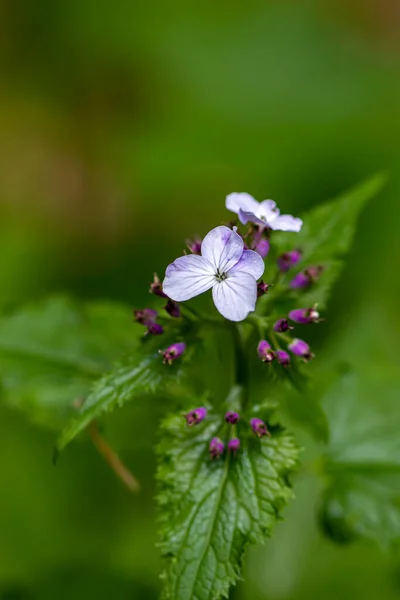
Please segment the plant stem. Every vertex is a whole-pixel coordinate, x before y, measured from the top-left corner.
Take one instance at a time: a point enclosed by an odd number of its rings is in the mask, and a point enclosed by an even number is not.
[[[235,385],[240,387],[241,393],[241,408],[244,409],[248,403],[249,399],[249,372],[247,359],[245,351],[243,335],[240,325],[234,324],[231,329],[234,343],[235,363]]]

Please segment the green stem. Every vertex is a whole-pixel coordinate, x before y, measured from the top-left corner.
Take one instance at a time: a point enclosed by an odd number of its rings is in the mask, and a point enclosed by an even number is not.
[[[232,328],[232,332],[234,344],[235,362],[235,385],[239,387],[241,391],[241,408],[244,409],[248,403],[249,399],[249,371],[242,330],[241,331],[240,326],[235,324]]]

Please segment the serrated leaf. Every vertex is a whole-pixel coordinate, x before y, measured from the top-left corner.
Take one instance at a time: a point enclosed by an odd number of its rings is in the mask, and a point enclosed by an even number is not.
[[[74,411],[74,401],[81,402],[88,392],[92,381],[109,369],[115,358],[137,346],[136,329],[132,321],[130,308],[116,303],[96,302],[80,304],[63,297],[56,297],[34,305],[25,307],[0,319],[0,372],[1,398],[11,406],[25,411],[30,418],[41,424],[59,428]]]
[[[332,388],[323,402],[331,427],[331,439],[324,458],[324,475],[327,482],[322,512],[324,529],[329,531],[334,539],[344,537],[365,537],[376,541],[384,547],[400,539],[400,438],[398,434],[399,409],[398,396],[400,380],[372,374],[372,370],[365,370],[362,377],[354,374],[344,375]]]
[[[163,437],[158,449],[159,467],[158,471],[159,491],[158,500],[161,516],[161,551],[167,562],[164,578],[164,598],[168,600],[214,600],[228,595],[229,588],[239,578],[244,550],[247,544],[261,542],[269,535],[284,506],[293,495],[288,478],[297,463],[298,449],[291,435],[278,428],[272,431],[271,438],[256,439],[251,433],[249,425],[241,422],[239,428],[242,448],[237,456],[226,454],[219,460],[211,461],[208,455],[208,445],[211,438],[218,434],[221,438],[227,431],[220,418],[209,416],[206,421],[194,428],[187,428],[182,417],[172,416],[165,421],[162,428]]]

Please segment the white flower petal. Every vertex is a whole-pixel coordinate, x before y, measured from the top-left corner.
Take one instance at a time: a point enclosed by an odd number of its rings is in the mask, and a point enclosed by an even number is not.
[[[215,305],[219,312],[227,319],[233,321],[241,321],[245,319],[250,312],[254,311],[257,297],[257,285],[253,276],[241,270],[231,272],[225,280],[217,283],[213,288],[212,292]]]
[[[287,231],[298,232],[302,229],[303,222],[300,218],[296,218],[290,215],[280,215],[269,224],[272,230],[276,230]]]
[[[205,237],[202,242],[201,249],[202,256],[215,267],[214,275],[217,269],[221,273],[227,272],[231,268],[239,261],[243,253],[244,243],[241,237],[234,231],[225,226],[219,226],[210,231]]]
[[[166,295],[173,300],[179,302],[187,300],[196,296],[210,289],[216,282],[214,270],[211,264],[201,256],[193,255],[183,256],[177,259],[167,267],[166,274],[163,284],[163,290]]]
[[[259,279],[263,275],[265,268],[265,264],[261,256],[256,252],[252,250],[244,250],[241,258],[237,264],[229,271],[228,275],[234,272],[239,271],[248,273],[253,276],[255,280]]]
[[[240,208],[238,213],[239,219],[242,224],[245,224],[250,221],[251,222],[257,224],[266,226],[265,225],[265,221],[261,220],[254,212],[249,211],[245,211],[241,209]]]
[[[259,205],[261,214],[265,215],[263,216],[268,216],[270,213],[279,215],[279,210],[276,205],[276,202],[272,200],[263,200]]]
[[[253,198],[250,194],[246,193],[239,193],[235,192],[230,194],[226,197],[226,208],[231,211],[237,214],[239,213],[239,209],[246,211],[252,212],[256,211],[259,205],[258,201]]]

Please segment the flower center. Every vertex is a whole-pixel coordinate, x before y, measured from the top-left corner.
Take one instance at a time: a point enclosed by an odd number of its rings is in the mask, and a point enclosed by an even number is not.
[[[221,272],[218,268],[217,271],[215,275],[215,279],[216,278],[218,282],[221,282],[227,279],[227,275],[225,272]]]

